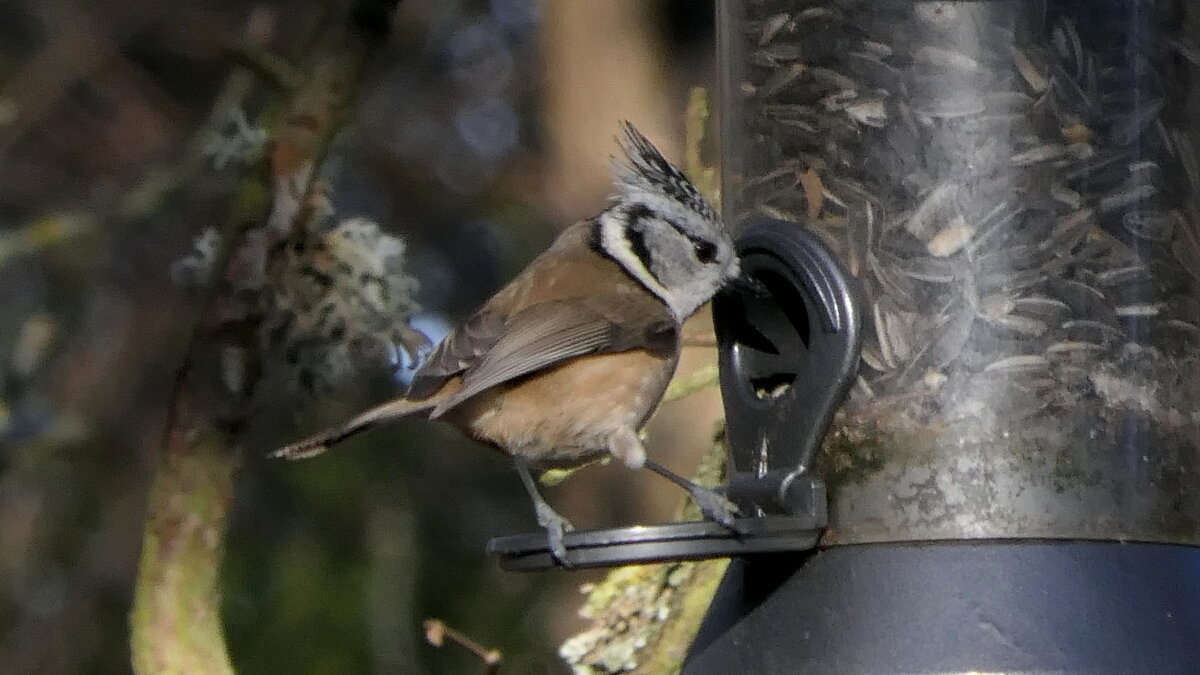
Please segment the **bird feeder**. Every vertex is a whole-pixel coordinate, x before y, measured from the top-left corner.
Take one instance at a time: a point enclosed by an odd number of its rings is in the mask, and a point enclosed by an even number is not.
[[[790,226],[825,245],[856,289],[862,336],[846,394],[827,421],[795,419],[766,437],[737,431],[744,416],[736,387],[722,376],[732,441],[770,446],[824,432],[804,475],[824,484],[829,516],[816,553],[740,557],[729,569],[683,672],[945,673],[956,672],[1200,672],[1200,402],[1200,12],[1194,0],[981,0],[954,2],[895,0],[722,0],[718,3],[722,82],[723,197],[726,220],[752,238],[769,221],[776,251]],[[743,302],[725,297],[716,314],[724,350],[756,344],[760,406],[780,387],[826,389],[822,358],[792,371],[767,357],[791,349],[767,332],[755,336],[721,324]],[[821,317],[809,314],[810,335],[821,327]]]

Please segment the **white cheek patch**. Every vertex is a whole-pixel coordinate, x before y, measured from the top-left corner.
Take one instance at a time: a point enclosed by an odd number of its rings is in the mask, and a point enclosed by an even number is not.
[[[600,243],[605,253],[618,262],[624,270],[667,305],[678,318],[673,294],[659,281],[643,263],[633,249],[632,244],[628,238],[623,224],[608,211],[600,216],[601,229],[600,236]]]

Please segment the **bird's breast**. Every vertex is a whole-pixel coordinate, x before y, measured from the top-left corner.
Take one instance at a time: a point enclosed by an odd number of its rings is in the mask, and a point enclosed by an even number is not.
[[[559,366],[483,393],[463,406],[458,422],[471,436],[511,454],[551,465],[569,465],[589,461],[608,451],[612,436],[623,428],[639,429],[655,410],[674,370],[676,358],[655,355],[643,350],[579,357]]]

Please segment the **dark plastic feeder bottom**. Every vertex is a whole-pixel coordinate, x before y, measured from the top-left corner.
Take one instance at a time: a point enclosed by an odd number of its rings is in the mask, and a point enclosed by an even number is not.
[[[1000,672],[1011,673],[1200,673],[1200,547],[1099,542],[998,541],[844,546],[805,555],[777,555],[733,560],[684,665],[684,674],[733,673],[836,673],[843,674]]]

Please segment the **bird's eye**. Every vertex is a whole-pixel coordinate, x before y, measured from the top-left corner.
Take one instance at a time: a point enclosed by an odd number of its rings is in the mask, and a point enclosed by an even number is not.
[[[714,244],[707,242],[696,242],[694,245],[694,252],[697,260],[705,264],[710,264],[716,261],[717,248]]]

